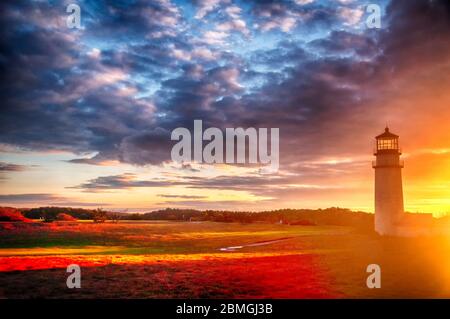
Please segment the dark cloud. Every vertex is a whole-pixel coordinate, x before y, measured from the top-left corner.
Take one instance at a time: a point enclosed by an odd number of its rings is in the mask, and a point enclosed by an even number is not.
[[[0,162],[0,172],[18,172],[27,170],[29,167],[25,165],[14,164],[12,163]]]
[[[201,199],[206,198],[206,196],[190,195],[172,195],[162,194],[158,194],[159,197],[167,198],[171,198],[188,199]]]
[[[188,176],[177,179],[139,180],[135,174],[129,173],[118,175],[98,177],[80,185],[69,188],[82,189],[86,191],[98,191],[133,188],[138,187],[157,187],[176,186],[178,185],[193,188],[223,189],[246,190],[258,189],[262,184],[267,185],[276,185],[287,181],[287,179],[276,177],[272,180],[265,177],[257,175],[251,176],[220,176],[212,178],[206,178],[194,176]]]
[[[179,9],[169,1],[162,1],[158,0],[149,2],[144,0],[130,1],[113,1],[103,0],[94,2],[84,1],[81,7],[87,12],[86,23],[86,28],[92,29],[91,36],[102,37],[108,37],[113,33],[116,38],[135,39],[141,39],[142,37],[153,38],[159,38],[169,36],[175,37],[175,26],[182,23]]]
[[[0,202],[4,203],[13,204],[40,204],[64,206],[77,206],[96,207],[107,206],[110,204],[104,203],[91,203],[87,202],[73,201],[67,198],[58,195],[45,193],[32,193],[30,194],[12,194],[0,195]]]
[[[67,150],[79,154],[97,152],[96,157],[73,159],[72,163],[98,164],[108,160],[117,160],[138,165],[157,164],[169,160],[171,146],[170,131],[177,127],[192,127],[194,119],[202,119],[205,127],[279,127],[281,136],[281,167],[304,173],[309,170],[302,163],[329,156],[352,156],[369,153],[367,142],[385,123],[390,116],[389,101],[382,97],[389,83],[411,72],[430,69],[429,77],[441,77],[444,85],[448,79],[438,72],[448,69],[449,45],[449,6],[447,1],[400,1],[389,2],[383,21],[385,28],[381,30],[339,30],[337,6],[325,6],[315,2],[305,6],[297,6],[291,1],[275,1],[251,2],[239,14],[254,36],[275,31],[276,41],[266,47],[232,49],[240,43],[230,37],[230,47],[225,49],[209,46],[199,40],[204,32],[202,21],[187,21],[182,12],[168,1],[134,1],[82,3],[86,11],[85,31],[69,31],[57,23],[61,17],[61,8],[40,2],[9,2],[2,4],[0,70],[7,81],[1,83],[2,113],[0,119],[0,142],[36,150]],[[81,189],[106,189],[110,187],[129,187],[166,185],[164,181],[133,182],[118,176],[105,180],[100,178],[81,185]],[[316,29],[322,31],[320,38],[304,43],[294,37],[294,28],[310,31]],[[223,10],[217,23],[227,22],[224,11],[231,3],[220,2],[214,10]],[[205,46],[202,59],[195,56],[195,49]],[[226,187],[227,181],[218,179]],[[212,53],[212,59],[203,58]]]
[[[190,189],[245,191],[257,196],[275,198],[299,196],[309,194],[319,194],[325,191],[333,193],[348,191],[347,187],[334,185],[333,179],[337,177],[345,177],[346,174],[357,174],[359,167],[355,164],[341,164],[328,168],[324,165],[316,165],[315,169],[308,168],[312,173],[301,175],[303,184],[298,184],[299,176],[295,175],[283,176],[274,175],[270,176],[256,174],[240,176],[229,176],[225,175],[208,178],[196,176],[187,176],[175,179],[141,180],[135,174],[127,173],[121,175],[105,176],[90,180],[85,183],[69,188],[79,189],[89,192],[102,192],[110,190],[115,190],[137,188],[141,187],[148,188],[155,188],[174,186],[181,186]],[[168,198],[189,199],[201,199],[205,196],[197,195],[163,195],[161,194],[157,196]],[[324,180],[322,176],[324,173],[328,175],[328,180]]]
[[[258,17],[258,28],[263,31],[278,30],[282,32],[289,33],[302,29],[311,30],[319,28],[327,28],[331,29],[339,22],[338,13],[339,6],[325,6],[319,2],[313,2],[307,5],[297,5],[292,1],[252,1],[254,4],[252,11],[255,16]]]
[[[200,200],[183,200],[165,201],[156,204],[162,207],[187,208],[193,209],[224,210],[238,210],[242,211],[249,210],[256,210],[254,209],[261,211],[268,207],[264,206],[267,201],[263,200],[254,202],[234,200],[212,201],[204,200]]]
[[[353,52],[359,56],[364,57],[372,57],[377,55],[380,48],[376,42],[372,34],[368,35],[364,34],[355,34],[345,31],[332,31],[328,37],[311,41],[309,44],[315,49],[327,54],[340,54],[351,53]]]
[[[70,160],[69,160],[66,162],[77,164],[82,164],[97,165],[101,165],[101,162],[98,161],[93,158],[78,158]]]
[[[158,164],[162,162],[170,160],[170,154],[172,145],[170,137],[170,132],[164,129],[158,127],[151,131],[146,131],[124,138],[121,143],[119,149],[120,153],[119,157],[121,161],[131,163],[143,165],[146,164]]]
[[[426,69],[432,65],[438,65],[444,62],[448,62],[450,49],[450,44],[448,40],[450,29],[450,3],[447,1],[429,1],[414,0],[410,1],[392,1],[386,9],[389,26],[387,30],[383,32],[380,41],[383,46],[384,53],[383,58],[378,62],[388,66],[395,66],[399,71],[405,68],[420,67]]]
[[[201,170],[192,167],[192,165],[188,163],[182,163],[181,165],[181,169],[187,171],[194,172],[198,172]]]
[[[63,206],[63,207],[67,206],[72,207],[95,207],[99,208],[107,206],[111,206],[111,204],[107,203],[88,202],[74,201],[59,201],[57,202],[52,202],[51,205]]]
[[[50,194],[9,194],[7,195],[0,195],[0,201],[7,202],[26,202],[45,201],[56,200],[60,199],[60,197],[56,195]]]
[[[87,182],[77,186],[69,187],[67,188],[80,189],[87,191],[101,191],[117,189],[124,189],[138,187],[163,187],[178,184],[175,182],[164,180],[152,180],[148,181],[144,180],[136,180],[136,174],[126,173],[121,175],[105,176],[100,177],[87,181]]]

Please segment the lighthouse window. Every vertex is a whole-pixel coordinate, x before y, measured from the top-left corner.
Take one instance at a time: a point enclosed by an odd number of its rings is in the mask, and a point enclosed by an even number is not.
[[[395,139],[380,139],[382,140],[378,140],[378,149],[380,150],[397,149],[398,147],[398,141]]]

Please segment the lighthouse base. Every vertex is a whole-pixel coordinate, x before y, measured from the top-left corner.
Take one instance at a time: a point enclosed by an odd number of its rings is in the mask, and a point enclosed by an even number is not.
[[[389,223],[385,220],[375,218],[375,229],[378,234],[384,236],[412,237],[418,236],[438,234],[442,233],[441,227],[437,227],[440,225],[433,218],[432,214],[420,214],[404,213],[399,220],[395,223]]]

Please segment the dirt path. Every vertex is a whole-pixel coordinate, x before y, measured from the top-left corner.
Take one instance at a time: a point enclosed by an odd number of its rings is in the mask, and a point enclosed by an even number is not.
[[[236,246],[231,246],[218,249],[221,251],[227,251],[232,252],[241,249],[245,247],[252,247],[268,245],[284,241],[295,238],[297,237],[284,237],[282,238],[272,240],[256,242],[251,244],[242,245]]]

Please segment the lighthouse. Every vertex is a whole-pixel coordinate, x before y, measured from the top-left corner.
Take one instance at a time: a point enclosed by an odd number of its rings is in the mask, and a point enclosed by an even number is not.
[[[403,167],[403,163],[400,159],[401,152],[399,146],[399,136],[390,132],[388,126],[383,133],[375,137],[376,143],[374,154],[376,158],[372,165],[375,171],[375,231],[381,235],[397,235],[399,227],[403,220],[404,216],[403,191],[402,188],[402,175],[401,171]]]

